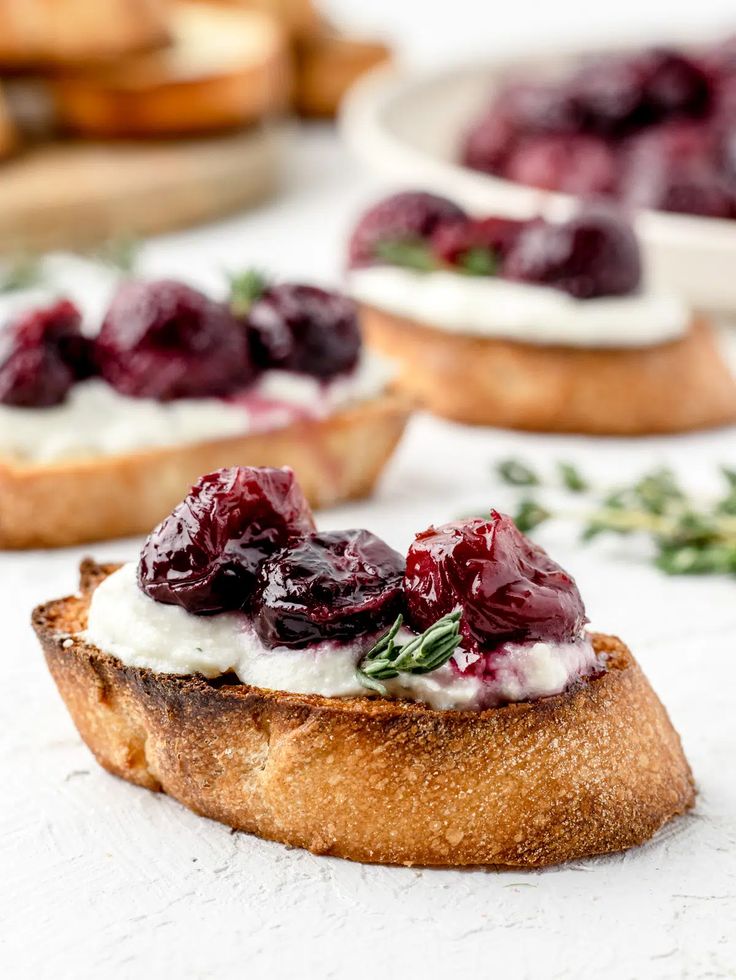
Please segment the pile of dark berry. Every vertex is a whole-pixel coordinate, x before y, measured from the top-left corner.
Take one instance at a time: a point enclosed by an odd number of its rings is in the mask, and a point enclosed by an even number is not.
[[[581,195],[611,195],[629,205],[720,218],[736,218],[736,36],[723,43],[689,53],[662,48],[600,58],[582,64],[566,77],[550,82],[508,82],[465,136],[460,157],[467,166],[524,184]]]
[[[238,611],[247,616],[266,647],[304,648],[324,640],[345,641],[384,633],[400,615],[411,630],[421,634],[447,615],[461,613],[460,633],[465,648],[481,654],[472,671],[482,673],[489,665],[482,655],[505,643],[539,639],[560,642],[577,638],[585,622],[585,610],[574,580],[517,529],[511,519],[492,510],[489,516],[430,528],[416,537],[405,559],[372,532],[362,529],[318,533],[307,503],[290,470],[241,467],[221,470],[201,478],[184,501],[153,531],[142,548],[138,569],[139,587],[156,602],[179,605],[196,616]]]
[[[284,283],[270,286],[252,274],[234,280],[232,297],[221,303],[186,285],[172,280],[146,281],[133,280],[121,283],[96,338],[83,336],[80,311],[66,299],[26,313],[4,328],[0,336],[0,404],[39,408],[63,403],[74,383],[97,375],[123,395],[165,401],[181,398],[227,397],[250,387],[264,370],[277,369],[306,374],[324,381],[355,368],[359,356],[361,339],[355,305],[345,296],[307,285]]]

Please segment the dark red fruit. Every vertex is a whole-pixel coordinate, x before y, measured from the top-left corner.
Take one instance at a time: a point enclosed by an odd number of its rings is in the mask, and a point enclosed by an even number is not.
[[[565,223],[551,224],[541,221],[531,223],[522,233],[507,258],[504,268],[505,276],[513,280],[552,286],[580,299],[629,294],[637,289],[641,280],[641,262],[638,244],[632,227],[609,212],[584,212]]]
[[[227,308],[187,285],[171,280],[149,281],[128,281],[120,286],[108,311],[98,339],[98,350],[101,374],[115,389],[128,396],[153,398],[162,401],[180,398],[214,397],[223,396],[247,384],[252,378],[246,340],[241,325]]]
[[[505,165],[509,155],[515,147],[519,133],[519,127],[504,107],[494,104],[468,131],[463,142],[462,161],[465,165],[473,169],[492,174],[500,172]]]
[[[640,58],[628,56],[612,56],[586,63],[574,73],[570,80],[570,87],[580,108],[583,121],[582,129],[609,137],[619,135],[644,122],[645,83],[646,75]]]
[[[642,58],[644,81],[643,91],[645,104],[651,119],[667,119],[678,115],[699,116],[704,114],[711,102],[711,86],[706,73],[694,60],[674,50],[662,48],[649,51]]]
[[[303,373],[325,379],[353,369],[357,363],[361,347],[361,337],[356,306],[352,300],[341,294],[306,285],[282,284],[267,289],[253,304],[248,315],[247,324],[253,361],[260,369],[275,368]]]
[[[443,262],[453,265],[464,266],[473,255],[479,250],[487,255],[491,266],[500,266],[527,222],[497,217],[489,217],[481,219],[469,219],[465,222],[439,227],[432,237],[432,249],[436,256]]]
[[[352,234],[349,244],[349,263],[351,267],[370,264],[380,260],[380,245],[385,244],[407,243],[413,244],[419,241],[426,241],[440,225],[454,223],[467,217],[462,209],[448,199],[430,193],[413,191],[396,194],[381,201],[365,212]]]
[[[80,329],[81,317],[77,308],[67,300],[61,300],[48,307],[32,310],[20,317],[5,329],[0,344],[0,403],[22,407],[46,407],[62,403],[74,381],[92,373],[90,352],[91,342],[82,336]]]
[[[465,645],[479,651],[490,650],[507,641],[543,640],[561,642],[574,640],[580,633],[586,621],[584,606],[574,580],[551,559],[542,548],[529,541],[516,527],[510,518],[493,510],[488,521],[480,518],[429,529],[417,536],[408,553],[404,589],[409,622],[416,631],[423,631],[442,616],[456,609],[462,609],[461,629]]]
[[[315,530],[311,511],[291,470],[247,467],[234,467],[217,471],[200,478],[185,499],[149,536],[143,547],[138,568],[138,579],[141,589],[155,601],[182,606],[191,613],[203,614],[247,608],[251,600],[257,574],[262,562],[279,549]]]
[[[597,195],[610,193],[615,183],[616,173],[615,158],[609,146],[599,137],[580,134],[565,134],[530,137],[522,141],[510,155],[501,174],[511,180],[549,190],[558,190],[581,195]]]
[[[364,529],[313,534],[270,558],[261,568],[259,590],[256,599],[254,625],[262,641],[269,646],[302,647],[322,640],[335,639],[345,640],[364,634],[374,634],[389,626],[401,610],[404,558],[379,538]]]

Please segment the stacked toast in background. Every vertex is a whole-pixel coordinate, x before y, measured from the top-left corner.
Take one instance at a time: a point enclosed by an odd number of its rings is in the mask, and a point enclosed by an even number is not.
[[[96,139],[186,136],[225,131],[255,123],[292,106],[305,116],[333,115],[344,91],[359,74],[390,56],[382,43],[345,38],[322,19],[310,0],[113,0],[101,5],[82,0],[0,0],[0,76],[5,86],[5,97],[0,96],[0,154],[8,155],[23,146],[24,135],[71,135]],[[39,114],[45,126],[38,128]]]

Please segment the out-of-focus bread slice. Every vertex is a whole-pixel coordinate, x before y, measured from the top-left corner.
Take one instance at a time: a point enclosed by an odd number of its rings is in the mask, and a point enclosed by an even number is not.
[[[148,533],[176,504],[202,474],[230,465],[292,466],[311,505],[322,508],[369,495],[399,441],[411,412],[411,403],[403,397],[387,393],[346,408],[320,420],[307,420],[269,431],[187,445],[161,447],[115,456],[82,458],[51,464],[31,464],[0,458],[0,548],[13,549],[66,546],[83,542]]]
[[[0,66],[13,69],[95,62],[166,43],[168,37],[167,24],[168,0],[0,0]]]
[[[380,41],[348,37],[326,29],[321,32],[298,39],[295,48],[296,63],[295,68],[294,105],[302,115],[313,117],[334,116],[346,91],[361,74],[391,59],[391,49]]]
[[[18,142],[18,136],[16,128],[8,110],[7,104],[2,90],[0,87],[0,159],[9,156],[16,149]]]
[[[321,28],[322,19],[312,0],[209,0],[214,3],[225,3],[245,9],[258,10],[275,18],[286,32],[290,38],[303,37],[314,33]]]
[[[160,51],[127,57],[96,71],[67,74],[50,80],[61,124],[79,134],[92,137],[156,137],[216,131],[248,124],[284,107],[289,95],[289,64],[285,34],[273,19],[257,11],[240,10],[220,3],[176,2],[171,17],[172,45]]]

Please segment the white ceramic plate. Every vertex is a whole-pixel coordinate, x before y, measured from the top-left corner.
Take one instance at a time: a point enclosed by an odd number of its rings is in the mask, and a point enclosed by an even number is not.
[[[471,170],[455,162],[463,132],[488,101],[499,80],[511,74],[554,74],[570,64],[572,56],[568,55],[516,58],[488,65],[455,68],[423,75],[406,75],[395,69],[380,69],[363,78],[350,93],[342,106],[341,129],[347,141],[357,155],[404,187],[430,189],[453,198],[469,210],[523,217],[541,213],[553,218],[563,217],[575,208],[575,199],[569,195],[543,191]],[[644,210],[637,216],[637,227],[643,243],[649,276],[655,284],[678,290],[696,307],[736,315],[736,221],[695,217]]]

